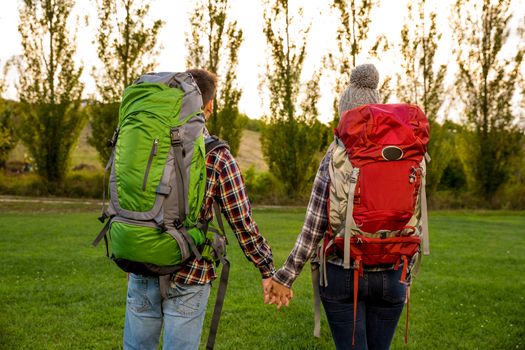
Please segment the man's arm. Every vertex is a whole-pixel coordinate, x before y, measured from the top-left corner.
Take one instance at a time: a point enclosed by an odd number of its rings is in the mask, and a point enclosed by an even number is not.
[[[304,225],[300,234],[297,238],[296,243],[294,247],[282,268],[277,271],[273,278],[277,282],[286,287],[291,289],[291,286],[300,273],[303,268],[305,263],[309,260],[325,233],[328,227],[328,220],[327,203],[329,195],[329,168],[330,152],[328,152],[322,160],[314,182],[310,200],[308,206]]]
[[[216,196],[217,200],[245,255],[259,270],[263,278],[268,278],[272,276],[275,271],[273,263],[273,258],[271,249],[264,237],[260,234],[258,226],[252,217],[252,213],[243,178],[239,166],[228,149],[219,149],[216,167],[218,174],[218,186]]]

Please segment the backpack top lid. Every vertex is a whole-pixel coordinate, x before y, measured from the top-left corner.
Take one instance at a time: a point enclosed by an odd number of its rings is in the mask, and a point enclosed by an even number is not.
[[[165,120],[175,122],[181,121],[193,112],[201,110],[202,106],[202,100],[201,93],[198,87],[190,73],[182,72],[160,72],[158,73],[148,73],[141,76],[131,85],[124,90],[119,111],[119,124],[130,115],[141,112],[152,113]],[[179,119],[175,119],[178,115]]]
[[[429,139],[429,126],[428,119],[418,106],[406,104],[367,104],[344,112],[334,133],[344,144],[353,167],[361,167],[366,164],[372,162],[405,159],[409,159],[420,162],[425,153]],[[393,153],[395,158],[390,158]]]

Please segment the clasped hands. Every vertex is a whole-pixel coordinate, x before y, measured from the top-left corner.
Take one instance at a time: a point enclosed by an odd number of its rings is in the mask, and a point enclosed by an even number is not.
[[[271,278],[267,278],[262,281],[264,293],[264,300],[265,304],[275,304],[279,310],[283,305],[288,307],[290,301],[293,297],[293,291],[289,288],[279,283]]]

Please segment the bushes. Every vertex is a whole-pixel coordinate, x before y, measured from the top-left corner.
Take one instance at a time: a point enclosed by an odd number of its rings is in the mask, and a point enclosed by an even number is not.
[[[65,179],[63,184],[58,187],[48,183],[43,183],[36,174],[29,172],[16,174],[8,171],[0,171],[0,195],[29,196],[51,196],[77,198],[96,198],[100,199],[102,195],[103,177],[103,172],[86,169],[70,172]],[[506,186],[500,190],[492,203],[488,203],[470,192],[451,189],[445,189],[439,190],[428,197],[429,209],[435,210],[450,209],[496,209],[519,210],[525,209],[525,183],[517,182]],[[311,187],[298,198],[293,199],[285,193],[284,187],[270,172],[257,172],[253,166],[243,173],[250,201],[256,205],[299,205],[304,206],[308,203]]]
[[[52,183],[44,182],[34,173],[15,174],[6,172],[0,172],[0,195],[31,196],[51,196],[77,198],[101,198],[102,192],[103,176],[102,172],[82,171],[75,171],[68,174],[61,185],[56,185]]]
[[[243,172],[243,174],[249,198],[252,204],[263,205],[306,205],[310,196],[310,192],[300,194],[300,196],[294,198],[286,192],[284,185],[272,174],[269,172],[257,172],[252,164],[248,170]]]
[[[442,190],[440,191],[435,191],[432,195],[428,195],[428,208],[432,210],[457,209],[462,209],[485,208],[482,202],[482,200],[471,193],[453,190]]]
[[[452,209],[493,209],[516,210],[525,210],[525,184],[515,184],[505,185],[496,195],[492,201],[487,201],[481,198],[472,192],[452,190],[440,190],[429,196],[428,201],[429,209],[435,210]]]

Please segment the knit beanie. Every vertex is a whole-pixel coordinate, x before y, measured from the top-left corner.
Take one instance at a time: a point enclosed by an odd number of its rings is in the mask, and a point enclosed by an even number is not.
[[[365,104],[370,104],[379,103],[379,95],[377,90],[379,79],[379,73],[373,64],[364,64],[356,66],[352,71],[350,78],[350,84],[340,96],[339,107],[339,116],[341,116],[343,112]]]

